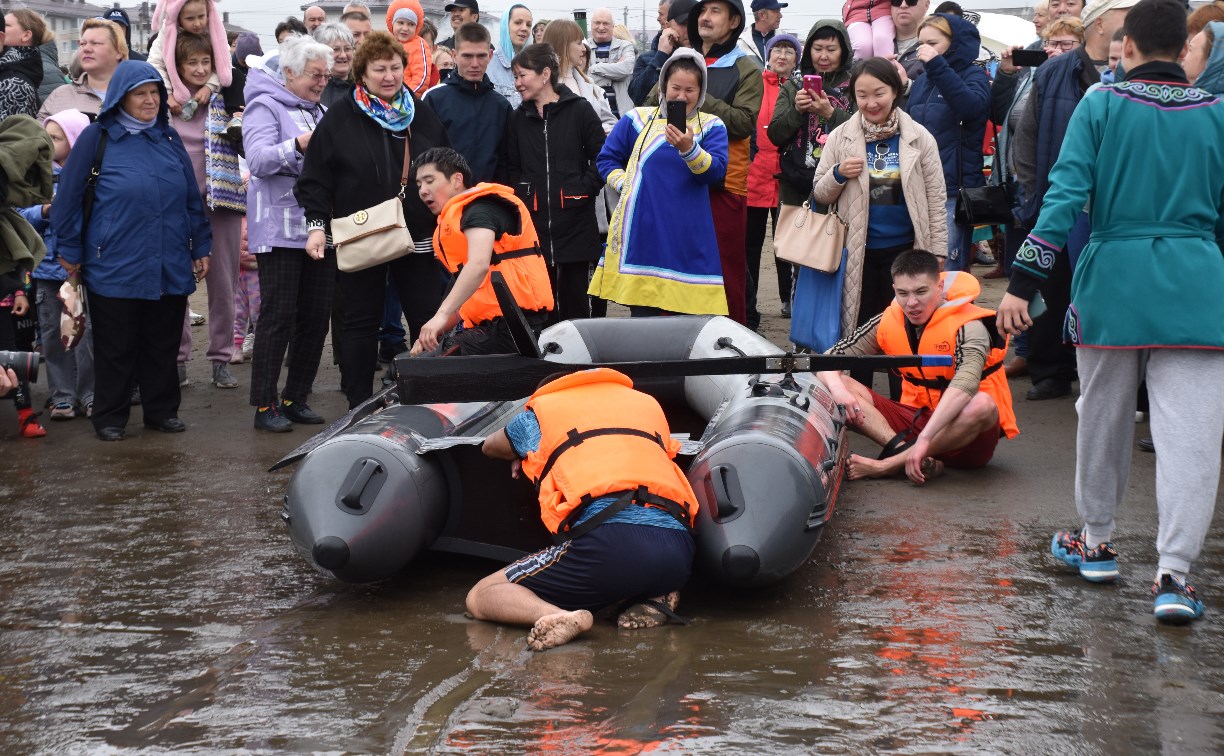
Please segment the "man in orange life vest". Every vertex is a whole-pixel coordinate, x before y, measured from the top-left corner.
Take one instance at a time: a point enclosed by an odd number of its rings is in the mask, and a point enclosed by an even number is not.
[[[544,525],[554,534],[557,545],[528,556],[480,580],[467,595],[466,608],[476,619],[529,626],[528,646],[537,651],[563,644],[592,627],[594,609],[637,601],[620,615],[619,626],[631,629],[661,625],[670,618],[691,572],[695,545],[690,531],[699,505],[684,473],[672,461],[681,445],[671,437],[665,414],[656,399],[634,389],[629,377],[601,367],[545,380],[529,399],[524,411],[484,441],[483,452],[492,458],[512,460],[511,475],[525,474],[536,486]]]
[[[981,285],[968,272],[940,273],[937,257],[926,251],[911,250],[899,254],[891,268],[895,300],[879,315],[833,346],[828,353],[856,355],[882,354],[895,355],[929,354],[954,356],[954,365],[946,368],[902,368],[902,402],[894,402],[836,371],[818,373],[836,401],[845,407],[849,426],[885,447],[879,460],[852,454],[849,461],[850,479],[894,476],[903,472],[919,486],[942,472],[944,466],[969,469],[987,465],[1001,436],[1013,437],[1018,434],[1010,391],[1001,367],[1008,345],[994,327],[995,312],[973,304]]]
[[[451,148],[433,148],[418,156],[416,178],[419,195],[426,206],[439,217],[433,240],[436,257],[455,278],[452,287],[434,316],[421,329],[411,354],[434,350],[442,354],[456,353],[465,355],[511,353],[517,352],[490,282],[491,271],[502,272],[517,303],[524,311],[530,326],[538,333],[555,305],[548,272],[528,210],[509,187],[485,182],[472,187],[471,171],[463,157]],[[452,331],[461,320],[464,328]]]

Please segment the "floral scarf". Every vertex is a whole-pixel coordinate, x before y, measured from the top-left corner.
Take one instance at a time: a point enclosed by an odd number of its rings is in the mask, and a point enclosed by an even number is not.
[[[899,132],[899,111],[895,106],[888,118],[883,124],[873,124],[860,112],[861,121],[864,133],[865,142],[870,143],[888,139],[895,135]]]
[[[414,101],[406,86],[402,86],[394,98],[389,102],[368,92],[364,84],[359,83],[354,87],[353,96],[358,108],[384,128],[394,132],[402,132],[408,129],[414,117]]]

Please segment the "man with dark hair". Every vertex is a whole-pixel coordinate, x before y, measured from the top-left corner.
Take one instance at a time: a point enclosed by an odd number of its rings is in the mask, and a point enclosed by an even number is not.
[[[657,85],[662,65],[678,47],[688,47],[688,16],[696,0],[671,0],[671,3],[660,3],[661,29],[651,50],[637,56],[628,92],[635,105],[640,106],[646,102],[653,88]]]
[[[450,16],[449,20],[453,35],[438,43],[438,47],[445,47],[451,49],[455,49],[458,43],[458,29],[467,24],[479,24],[479,18],[480,12],[478,0],[454,0],[445,5],[444,9]]]
[[[1130,466],[1135,398],[1139,383],[1146,378],[1155,446],[1159,564],[1152,590],[1156,620],[1180,625],[1201,617],[1205,608],[1186,579],[1211,523],[1219,484],[1224,423],[1224,242],[1224,152],[1203,149],[1202,135],[1224,135],[1224,101],[1190,86],[1178,62],[1186,45],[1186,15],[1179,0],[1140,0],[1125,19],[1121,82],[1096,88],[1078,103],[1060,147],[1035,228],[1017,253],[1010,285],[998,311],[999,328],[1017,334],[1032,326],[1027,306],[1064,256],[1066,238],[1087,203],[1091,237],[1076,268],[1070,306],[1042,317],[1064,321],[1063,333],[1074,344],[1081,384],[1078,414],[1075,497],[1083,527],[1056,533],[1050,551],[1092,582],[1110,582],[1118,577],[1118,553],[1111,541]],[[1143,160],[1118,159],[1142,150]]]
[[[911,250],[900,253],[891,267],[895,300],[881,313],[829,349],[830,354],[866,355],[881,354],[896,355],[929,354],[954,356],[951,368],[901,368],[902,402],[894,402],[839,372],[819,372],[819,377],[846,412],[848,426],[884,447],[879,460],[851,454],[848,465],[850,479],[888,477],[903,473],[919,486],[942,472],[944,466],[966,469],[982,468],[991,460],[1000,436],[1013,437],[1019,433],[1006,378],[1000,369],[1007,350],[1006,340],[994,329],[994,312],[974,304],[981,285],[967,272],[940,273],[938,259],[927,251]]]
[[[101,18],[117,23],[123,28],[128,49],[128,60],[147,61],[147,55],[136,50],[132,45],[130,22],[128,14],[122,9],[117,7],[113,7],[103,14]],[[41,39],[34,44],[41,44]]]
[[[788,7],[788,3],[777,0],[752,0],[750,8],[753,15],[753,22],[742,32],[739,43],[742,48],[762,63],[766,62],[765,46],[776,34],[782,19],[782,9]]]
[[[295,17],[291,16],[276,25],[274,35],[278,45],[284,42],[286,38],[292,35],[308,36],[309,32],[303,22]]]
[[[491,283],[491,272],[501,272],[530,325],[538,334],[555,306],[549,274],[528,209],[509,187],[485,182],[473,186],[471,171],[461,154],[450,148],[431,148],[416,159],[416,181],[421,201],[439,218],[432,245],[439,261],[455,277],[450,290],[435,315],[421,329],[412,354],[437,350],[439,354],[488,354],[517,352]],[[463,329],[452,331],[462,321]]]
[[[498,93],[486,73],[491,58],[490,35],[486,28],[475,22],[464,24],[457,29],[454,38],[455,71],[441,83],[426,92],[424,102],[434,110],[445,126],[451,138],[453,148],[462,155],[471,168],[473,179],[476,183],[494,180],[498,167],[508,121],[513,110],[507,99]]]

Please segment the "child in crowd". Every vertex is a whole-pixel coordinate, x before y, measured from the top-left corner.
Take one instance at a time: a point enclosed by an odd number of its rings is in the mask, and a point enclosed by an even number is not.
[[[20,213],[43,238],[47,248],[47,254],[32,273],[33,294],[43,349],[43,361],[50,393],[50,418],[56,421],[70,420],[81,414],[88,418],[92,414],[94,382],[92,330],[88,317],[82,340],[71,350],[66,352],[61,341],[60,322],[63,306],[57,294],[68,275],[59,262],[55,233],[50,221],[50,203],[23,208]],[[68,109],[49,116],[43,125],[53,144],[53,171],[57,177],[79,135],[90,123],[89,117],[77,109]],[[36,431],[37,419],[22,427],[23,435],[45,435]]]
[[[207,285],[209,338],[207,356],[212,364],[211,382],[218,388],[236,388],[238,384],[228,369],[234,352],[231,329],[234,321],[234,291],[238,276],[242,216],[246,205],[236,146],[225,135],[230,119],[223,94],[217,93],[207,99],[204,106],[189,115],[186,107],[180,116],[171,120],[191,160],[212,232],[212,247],[209,270],[204,279]],[[213,46],[207,36],[184,33],[177,36],[171,58],[167,59],[179,79],[191,88],[202,87],[209,92],[205,83],[214,75]],[[191,329],[185,320],[179,352],[180,385],[185,381],[185,364],[191,353]],[[222,54],[228,56],[228,48]]]
[[[895,28],[892,20],[890,4],[884,0],[846,0],[842,10],[843,21],[850,36],[854,59],[863,60],[876,56],[888,56],[894,53]]]
[[[232,80],[231,63],[227,36],[221,16],[216,9],[214,0],[158,0],[153,17],[153,25],[160,30],[149,51],[148,62],[161,73],[168,92],[167,102],[172,114],[179,115],[185,106],[193,114],[195,109],[206,105],[213,94],[219,93],[223,86],[229,86]],[[209,39],[214,71],[205,84],[194,90],[189,89],[180,78],[172,60],[179,33],[199,34]],[[165,50],[170,50],[170,61],[166,60]],[[197,104],[188,105],[192,99]]]
[[[404,71],[404,83],[420,98],[429,88],[433,70],[432,53],[428,44],[417,32],[424,15],[421,4],[418,0],[393,0],[388,9],[386,17],[387,27],[397,41],[403,45],[407,59]]]
[[[241,363],[252,355],[254,342],[254,325],[258,321],[261,299],[259,284],[257,256],[249,251],[247,232],[247,219],[243,217],[241,227],[240,266],[238,282],[235,292],[235,312],[233,336],[234,344],[234,354],[231,358],[231,363]]]

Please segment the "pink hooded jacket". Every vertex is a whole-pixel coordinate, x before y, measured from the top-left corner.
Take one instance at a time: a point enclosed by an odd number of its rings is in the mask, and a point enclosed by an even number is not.
[[[175,62],[175,48],[179,31],[178,18],[183,6],[190,0],[158,0],[152,21],[153,27],[160,30],[157,41],[161,42],[162,58],[175,100],[183,104],[194,95],[180,79]],[[208,8],[208,36],[212,45],[214,70],[223,87],[232,83],[231,55],[222,16],[217,9],[215,0],[204,0]]]

